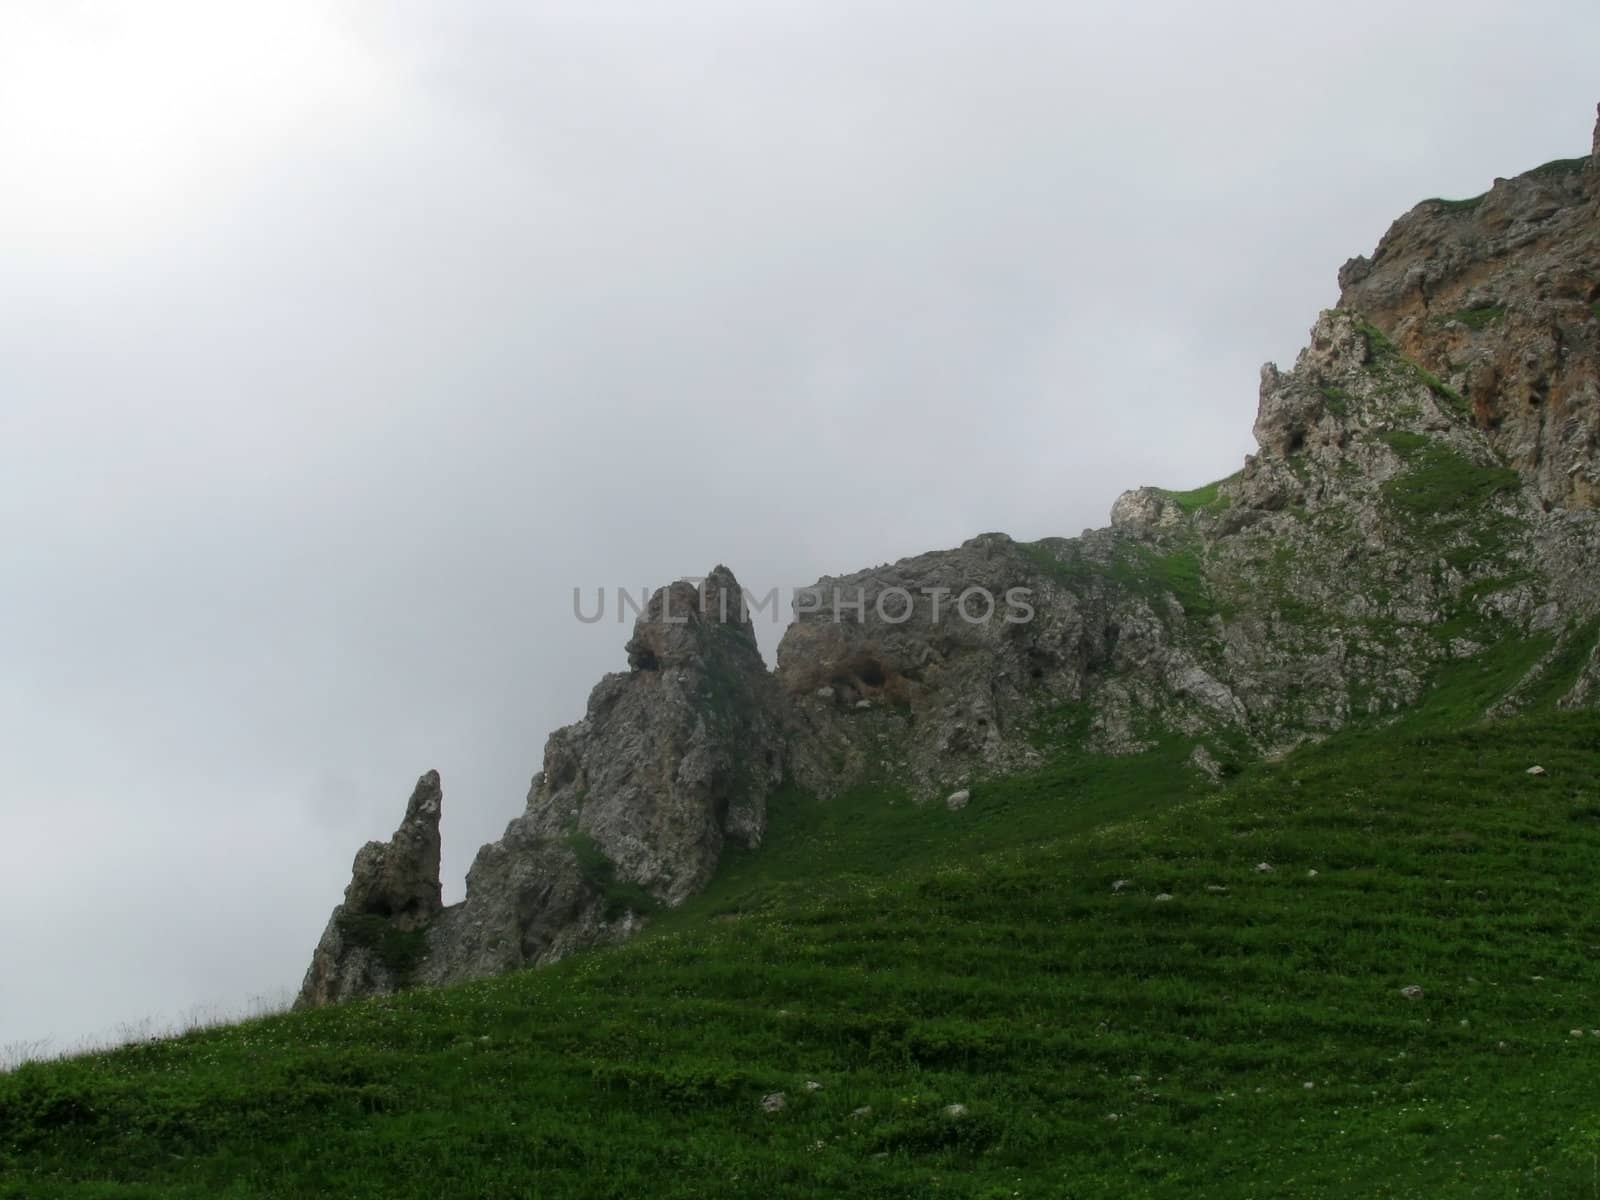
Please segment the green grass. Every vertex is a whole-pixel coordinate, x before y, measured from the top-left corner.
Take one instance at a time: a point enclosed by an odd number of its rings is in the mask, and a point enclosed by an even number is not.
[[[1413,461],[1432,444],[1432,439],[1425,435],[1406,430],[1394,430],[1380,435],[1380,440],[1409,461]]]
[[[1397,396],[1397,385],[1420,384],[1428,388],[1460,420],[1470,420],[1471,409],[1463,395],[1427,368],[1405,356],[1383,331],[1369,322],[1357,320],[1357,327],[1367,340],[1371,358],[1369,369],[1388,382],[1384,389],[1386,394]]]
[[[1205,620],[1222,612],[1214,597],[1198,553],[1191,550],[1175,552],[1155,559],[1151,563],[1153,576],[1160,588],[1176,597],[1189,618]]]
[[[1561,177],[1581,174],[1586,170],[1590,160],[1588,156],[1553,160],[1530,170],[1526,174],[1531,176],[1552,177]]]
[[[1454,213],[1466,213],[1474,211],[1489,194],[1484,193],[1477,196],[1463,199],[1451,199],[1435,198],[1427,202],[1439,205],[1445,212]]]
[[[1323,385],[1320,390],[1328,410],[1336,416],[1342,418],[1348,415],[1351,398],[1347,390],[1343,388],[1331,385]]]
[[[1017,548],[1020,554],[1047,576],[1072,589],[1087,588],[1107,578],[1106,568],[1083,554],[1081,547],[1074,539],[1046,538],[1032,543],[1018,543]]]
[[[1600,1134],[1600,1038],[1569,1031],[1599,1026],[1600,715],[1553,712],[1481,727],[1470,720],[1541,648],[1508,642],[1500,655],[1450,666],[1419,709],[1388,728],[1355,728],[1212,790],[1181,765],[1189,743],[1169,737],[1144,756],[1109,760],[1072,749],[1091,714],[1072,706],[1040,720],[1036,736],[1051,758],[1034,774],[978,782],[966,811],[914,804],[892,789],[862,790],[823,804],[791,790],[774,801],[765,848],[731,855],[711,888],[633,942],[499,979],[272,1018],[67,1061],[30,1064],[0,1079],[0,1196],[9,1197],[986,1197],[1590,1197]],[[762,1095],[786,1092],[783,1112],[762,1112]]]
[[[1486,305],[1457,311],[1437,319],[1441,323],[1448,321],[1456,321],[1476,331],[1481,331],[1499,323],[1504,319],[1507,310],[1504,305]]]
[[[641,915],[653,914],[662,907],[661,902],[639,884],[617,880],[614,865],[594,839],[588,834],[576,831],[568,835],[567,841],[576,858],[581,876],[601,897],[605,904],[604,913],[606,920],[614,920],[629,912]]]
[[[338,918],[340,931],[351,944],[374,950],[382,964],[403,978],[409,975],[426,951],[426,928],[422,927],[408,930],[397,928],[391,920],[379,915],[345,913]]]
[[[1219,491],[1223,485],[1237,479],[1239,472],[1227,477],[1188,491],[1175,491],[1164,489],[1155,489],[1163,498],[1175,504],[1182,512],[1189,514],[1204,510],[1220,510],[1228,507],[1230,500]]]
[[[1383,436],[1384,441],[1409,461],[1410,469],[1383,484],[1381,493],[1393,510],[1409,518],[1458,522],[1480,509],[1496,495],[1518,489],[1521,478],[1513,468],[1477,465],[1439,441],[1399,430]]]
[[[1535,707],[1544,708],[1554,704],[1573,687],[1591,655],[1595,652],[1600,632],[1600,619],[1592,619],[1569,630],[1564,640],[1544,668],[1542,673],[1522,695],[1521,699]]]
[[[1557,178],[1580,174],[1585,170],[1589,162],[1589,156],[1574,158],[1553,160],[1532,169],[1524,174],[1528,176]],[[1474,211],[1487,197],[1487,192],[1477,196],[1463,199],[1452,199],[1434,198],[1426,202],[1438,205],[1444,211],[1450,213],[1466,213]]]
[[[1097,562],[1084,557],[1076,548],[1070,551],[1071,557],[1062,558],[1052,546],[1054,538],[1019,546],[1019,550],[1043,572],[1066,586],[1083,592],[1109,583],[1158,604],[1170,594],[1190,618],[1205,619],[1221,611],[1209,586],[1198,551],[1190,546],[1163,553],[1145,544],[1126,540],[1118,544],[1109,562]]]

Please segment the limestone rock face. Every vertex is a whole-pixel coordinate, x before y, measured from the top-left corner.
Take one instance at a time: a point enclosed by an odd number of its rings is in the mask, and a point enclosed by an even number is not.
[[[1600,167],[1594,156],[1553,162],[1511,179],[1497,179],[1487,194],[1465,201],[1425,201],[1394,223],[1370,259],[1355,259],[1340,273],[1341,307],[1358,311],[1387,334],[1399,349],[1459,393],[1496,451],[1529,479],[1541,501],[1553,507],[1593,507],[1600,502],[1596,455],[1600,440]]]
[[[754,848],[765,830],[767,798],[784,774],[784,740],[779,693],[760,656],[736,578],[719,566],[699,585],[681,582],[655,592],[626,645],[631,671],[607,676],[592,690],[584,720],[551,734],[522,813],[510,822],[502,839],[481,848],[468,875],[465,901],[441,910],[435,881],[432,907],[412,902],[411,877],[395,849],[408,825],[388,847],[364,847],[346,901],[330,924],[301,996],[303,1005],[390,990],[405,983],[448,983],[560,958],[572,949],[629,935],[660,907],[675,905],[707,884],[728,840]],[[354,954],[336,940],[357,896],[363,912],[383,913],[420,930],[423,943],[405,975],[373,966],[371,953]],[[432,849],[435,880],[438,858],[436,801]]]
[[[296,1005],[306,1007],[393,989],[403,981],[404,971],[394,947],[406,944],[393,937],[422,930],[442,909],[440,871],[441,846],[439,828],[442,798],[439,772],[430,770],[418,780],[399,827],[389,842],[368,842],[356,855],[343,903],[335,909],[314,954]]]
[[[1024,769],[1039,762],[1038,730],[1101,753],[1133,754],[1174,736],[1196,741],[1211,734],[1252,754],[1274,754],[1363,717],[1381,717],[1415,703],[1440,665],[1511,639],[1550,638],[1551,648],[1488,714],[1517,711],[1535,691],[1559,686],[1548,670],[1560,657],[1592,664],[1559,688],[1563,704],[1591,703],[1600,669],[1592,620],[1600,610],[1600,512],[1549,506],[1538,494],[1540,472],[1508,468],[1495,431],[1484,427],[1452,387],[1413,361],[1364,316],[1340,308],[1321,314],[1292,370],[1264,367],[1255,429],[1260,449],[1235,476],[1192,494],[1142,487],[1117,499],[1110,529],[1025,545],[988,533],[957,548],[814,584],[823,601],[800,612],[780,646],[777,676],[793,706],[792,769],[802,785],[822,795],[870,777],[895,780],[926,800],[983,776]],[[997,597],[1000,613],[969,624],[952,602],[973,587]],[[1028,619],[1006,621],[1004,597],[1014,589],[1028,598]],[[1443,636],[1451,622],[1472,629],[1477,640]]]
[[[1122,493],[1114,503],[1110,515],[1112,530],[1132,533],[1149,532],[1164,528],[1171,528],[1182,523],[1183,515],[1182,510],[1157,488],[1142,487]]]
[[[1362,368],[1369,360],[1369,344],[1349,314],[1333,312],[1322,315],[1310,333],[1310,342],[1297,361],[1295,370],[1286,375],[1270,362],[1261,367],[1257,417],[1252,431],[1263,452],[1283,459],[1308,447],[1331,446],[1335,451],[1343,447],[1344,424],[1324,420],[1330,410],[1329,380]]]
[[[388,843],[368,842],[358,853],[354,863],[352,881],[346,890],[344,907],[351,912],[392,918],[401,929],[414,928],[429,921],[442,907],[440,872],[441,845],[439,829],[442,799],[441,781],[437,771],[429,771],[418,780],[399,828]]]
[[[1600,105],[1597,105],[1597,120],[1595,128],[1590,159],[1587,168],[1592,180],[1595,176],[1600,176]],[[1590,187],[1596,186],[1592,182]]]

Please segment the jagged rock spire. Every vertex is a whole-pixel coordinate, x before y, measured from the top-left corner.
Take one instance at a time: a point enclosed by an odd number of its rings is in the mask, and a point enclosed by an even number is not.
[[[481,848],[467,877],[466,899],[445,909],[439,903],[438,775],[424,775],[392,840],[365,845],[355,858],[353,877],[317,948],[298,1003],[305,1007],[391,991],[411,983],[453,983],[558,958],[573,949],[628,936],[651,911],[697,892],[711,878],[727,840],[753,848],[764,833],[767,797],[783,777],[785,746],[778,691],[762,660],[739,582],[720,564],[700,581],[681,581],[655,591],[639,616],[627,646],[630,671],[607,675],[593,688],[584,720],[551,734],[523,813],[511,821],[502,838]]]
[[[1592,149],[1587,170],[1591,190],[1595,190],[1600,179],[1600,104],[1597,104],[1597,118],[1592,145]]]
[[[442,908],[440,823],[442,803],[442,790],[439,772],[431,770],[420,777],[409,800],[403,820],[389,842],[368,842],[357,854],[343,904],[348,913],[388,917],[405,929],[423,924]]]
[[[439,772],[431,770],[420,777],[409,800],[403,820],[388,842],[369,842],[356,853],[343,904],[335,908],[315,950],[295,1007],[311,1007],[364,995],[391,991],[404,984],[408,965],[400,961],[410,949],[420,951],[422,932],[442,910],[440,873],[442,789]]]
[[[632,670],[655,670],[696,661],[704,651],[703,639],[707,626],[724,625],[741,633],[750,651],[757,653],[754,631],[743,597],[741,586],[728,568],[719,564],[701,581],[680,581],[656,591],[638,618],[626,648]]]

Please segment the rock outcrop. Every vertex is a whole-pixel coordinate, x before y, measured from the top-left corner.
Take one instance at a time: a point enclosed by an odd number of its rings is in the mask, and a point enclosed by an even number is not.
[[[440,831],[442,791],[439,773],[431,770],[418,780],[399,827],[388,843],[369,842],[357,853],[343,903],[335,909],[315,950],[297,1004],[312,1006],[395,989],[406,980],[406,958],[422,932],[442,910],[440,871],[441,848]]]
[[[389,845],[365,847],[358,856],[346,903],[335,911],[298,998],[302,1006],[393,990],[407,983],[445,983],[553,960],[575,948],[629,935],[655,909],[673,905],[705,886],[728,840],[753,848],[763,837],[768,796],[784,775],[784,745],[779,693],[759,653],[740,587],[727,568],[718,567],[698,586],[685,582],[658,590],[638,619],[627,647],[630,671],[604,677],[591,693],[584,720],[551,734],[522,812],[499,841],[483,846],[468,874],[465,901],[443,909],[438,904],[438,776],[428,775],[429,799],[420,809],[414,796],[407,822]],[[417,901],[410,847],[424,844],[410,811],[432,816],[432,906]]]
[[[1512,642],[1547,646],[1506,700],[1554,688],[1570,704],[1592,694],[1591,674],[1558,678],[1552,667],[1593,655],[1600,600],[1600,513],[1546,507],[1531,473],[1518,475],[1450,387],[1405,357],[1383,333],[1355,313],[1332,309],[1321,316],[1293,370],[1263,367],[1256,433],[1260,448],[1234,477],[1189,494],[1144,487],[1118,498],[1111,529],[1024,545],[991,533],[944,551],[815,584],[825,603],[799,615],[780,645],[777,675],[793,705],[798,781],[820,795],[871,777],[898,779],[922,797],[1039,762],[1039,723],[1096,751],[1125,755],[1175,737],[1192,740],[1206,762],[1218,751],[1268,755],[1363,717],[1383,718],[1416,702],[1443,665]],[[953,600],[968,588],[1027,596],[1032,617],[1012,624],[1002,613],[974,625],[960,618]],[[851,603],[847,619],[835,621],[830,602],[838,594]]]
[[[720,566],[701,586],[683,582],[657,592],[626,645],[630,671],[602,679],[581,722],[551,735],[523,813],[476,858],[461,905],[438,906],[437,776],[425,776],[393,841],[366,846],[307,974],[302,1004],[491,974],[625,935],[709,882],[727,842],[759,846],[771,792],[785,776],[821,799],[869,779],[960,809],[984,776],[1030,769],[1061,749],[1125,755],[1165,746],[1214,781],[1243,756],[1274,754],[1358,720],[1390,720],[1453,679],[1459,702],[1490,718],[1541,703],[1600,704],[1600,159],[1550,163],[1467,201],[1426,201],[1396,223],[1372,256],[1345,264],[1340,306],[1321,314],[1293,368],[1262,367],[1254,454],[1228,479],[1187,493],[1139,487],[1115,501],[1110,528],[1030,543],[985,533],[955,548],[821,581],[801,593],[772,674],[762,664],[734,577]]]
[[[1341,306],[1358,312],[1387,332],[1399,349],[1458,393],[1496,450],[1527,478],[1545,505],[1592,508],[1600,503],[1600,209],[1600,170],[1593,155],[1548,163],[1513,179],[1496,179],[1488,193],[1465,201],[1426,200],[1393,224],[1371,258],[1353,258],[1340,273]]]

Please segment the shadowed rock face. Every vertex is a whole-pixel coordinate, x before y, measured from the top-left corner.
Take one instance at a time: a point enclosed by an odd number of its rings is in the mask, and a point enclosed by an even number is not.
[[[1320,315],[1292,369],[1263,366],[1254,432],[1260,448],[1233,477],[1189,494],[1139,487],[1116,500],[1110,528],[1023,545],[998,532],[881,567],[818,581],[766,671],[732,573],[718,566],[702,584],[676,583],[655,593],[626,646],[629,671],[602,678],[581,721],[551,735],[524,810],[474,861],[463,904],[439,907],[438,775],[423,776],[393,840],[364,846],[307,974],[301,1005],[495,973],[631,934],[658,906],[678,904],[712,879],[725,844],[760,845],[769,795],[786,775],[820,798],[867,779],[896,781],[922,801],[955,795],[981,809],[983,776],[1028,769],[1044,761],[1035,735],[1115,755],[1175,742],[1201,776],[1215,780],[1239,756],[1273,754],[1364,717],[1383,719],[1417,702],[1439,671],[1511,644],[1533,647],[1523,676],[1483,714],[1513,713],[1541,694],[1568,706],[1600,704],[1600,257],[1600,166],[1580,158],[1502,181],[1477,201],[1423,203],[1393,226],[1371,259],[1354,259],[1341,271],[1342,305]]]

